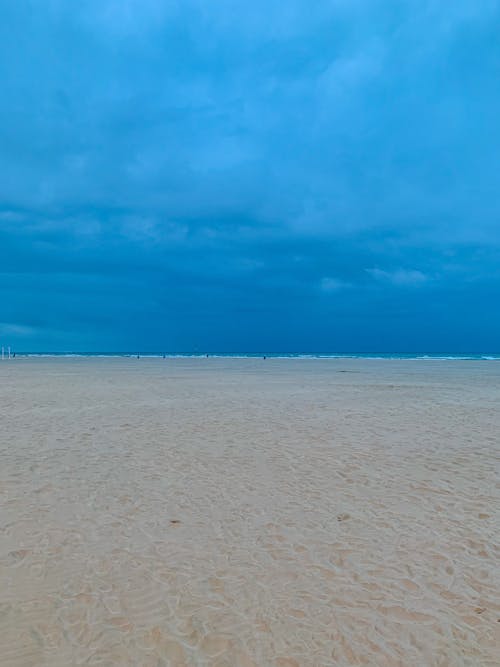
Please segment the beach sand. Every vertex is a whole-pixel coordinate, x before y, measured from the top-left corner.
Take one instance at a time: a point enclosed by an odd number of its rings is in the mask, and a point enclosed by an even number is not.
[[[5,667],[131,666],[320,667],[357,665],[415,667],[499,666],[500,662],[500,362],[277,359],[17,359],[0,362],[0,666]]]

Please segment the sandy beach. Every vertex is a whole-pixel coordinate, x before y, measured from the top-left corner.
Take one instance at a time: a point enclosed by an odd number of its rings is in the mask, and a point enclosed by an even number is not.
[[[270,359],[17,359],[0,362],[0,667],[64,667],[84,665],[131,667],[325,667],[354,665],[408,667],[492,667],[500,664],[500,361],[445,361]]]

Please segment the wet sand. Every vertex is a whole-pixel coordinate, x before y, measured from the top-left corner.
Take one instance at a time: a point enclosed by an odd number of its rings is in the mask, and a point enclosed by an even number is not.
[[[148,667],[322,667],[354,665],[416,667],[486,667],[500,664],[500,362],[441,361],[155,359],[17,359],[0,363],[0,666],[5,667],[66,667],[76,665]]]

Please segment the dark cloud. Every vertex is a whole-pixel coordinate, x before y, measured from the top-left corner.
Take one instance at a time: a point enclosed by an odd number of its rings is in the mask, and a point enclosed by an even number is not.
[[[7,2],[0,27],[0,276],[0,338],[24,349],[273,350],[462,350],[499,348],[500,318],[493,305],[500,295],[500,200],[497,193],[500,172],[499,11],[497,2],[462,0],[455,3],[342,0],[275,2],[161,2],[157,0],[94,0],[74,5],[58,0],[43,3]]]

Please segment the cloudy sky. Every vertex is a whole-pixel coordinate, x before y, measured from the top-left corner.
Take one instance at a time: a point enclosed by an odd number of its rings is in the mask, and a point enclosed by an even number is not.
[[[286,0],[81,0],[4,0],[0,32],[0,341],[19,350],[162,351],[361,351],[500,352],[500,3],[495,0]]]

